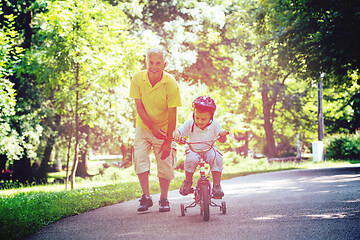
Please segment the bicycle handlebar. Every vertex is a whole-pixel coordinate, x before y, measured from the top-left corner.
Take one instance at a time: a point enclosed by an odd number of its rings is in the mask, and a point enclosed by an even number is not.
[[[196,153],[203,153],[208,152],[212,148],[214,144],[221,136],[220,135],[215,138],[215,139],[208,141],[203,141],[189,142],[184,138],[180,138],[182,139],[178,142],[181,144],[187,144],[189,146],[190,150]],[[199,149],[197,150],[191,145],[196,144],[205,144],[207,143],[211,143],[207,149]],[[230,133],[228,132],[225,134],[227,135]]]

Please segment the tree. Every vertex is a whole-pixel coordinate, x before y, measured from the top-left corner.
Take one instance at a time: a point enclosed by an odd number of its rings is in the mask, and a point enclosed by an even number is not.
[[[11,36],[18,34],[15,30],[11,30],[12,16],[8,16],[7,19],[8,25],[1,25],[0,38],[0,155],[1,159],[0,166],[0,170],[1,172],[5,171],[6,167],[6,163],[8,159],[18,159],[21,152],[21,149],[19,145],[20,140],[18,135],[15,131],[11,129],[9,122],[11,118],[15,115],[15,106],[16,104],[15,91],[13,88],[14,84],[10,82],[7,78],[8,75],[11,74],[8,70],[10,64],[11,66],[11,59],[10,54],[14,47],[14,43]]]
[[[272,25],[272,36],[279,42],[284,44],[283,57],[289,60],[294,59],[296,69],[306,69],[305,75],[317,80],[319,73],[323,73],[327,75],[326,82],[330,85],[341,86],[345,84],[351,85],[349,74],[359,70],[360,66],[360,47],[358,43],[360,36],[360,2],[351,0],[339,1],[335,0],[325,1],[301,0],[302,1],[285,0],[270,0],[266,1],[262,1],[262,5],[267,9],[267,21]]]
[[[33,78],[23,72],[21,67],[25,50],[30,49],[33,30],[31,24],[32,16],[43,8],[35,3],[35,1],[2,1],[0,5],[0,17],[2,25],[2,29],[7,28],[16,34],[9,34],[10,42],[9,46],[11,50],[10,54],[8,55],[9,63],[6,67],[7,72],[6,77],[13,85],[16,95],[15,115],[8,119],[7,123],[12,133],[17,135],[17,141],[12,141],[14,145],[13,149],[18,157],[14,158],[8,153],[5,160],[11,160],[7,163],[14,165],[13,174],[14,178],[23,182],[33,181],[33,173],[31,169],[30,161],[37,159],[37,153],[40,141],[39,141],[42,130],[41,123],[41,117],[39,114],[41,106],[38,89],[34,85]]]
[[[360,98],[360,85],[356,81],[359,77],[355,74],[352,76],[353,82],[351,87],[339,87],[335,88],[326,86],[323,91],[324,95],[324,118],[326,129],[326,133],[330,134],[341,133],[354,133],[360,128],[360,124],[359,120],[360,112],[359,106]]]
[[[14,6],[8,9],[20,9],[18,21],[14,22],[19,33],[13,42],[28,47],[21,64],[7,64],[6,69],[17,73],[8,77],[10,84],[5,83],[6,98],[16,96],[15,115],[4,117],[19,148],[18,157],[25,155],[33,161],[40,159],[41,163],[37,173],[45,178],[54,144],[69,150],[68,156],[80,163],[72,165],[76,175],[87,176],[86,159],[89,148],[99,149],[104,148],[123,155],[125,161],[129,161],[135,114],[133,103],[128,97],[128,86],[133,72],[144,67],[144,55],[147,48],[161,45],[169,51],[167,70],[177,77],[182,90],[183,107],[179,109],[178,124],[182,123],[191,116],[191,103],[198,94],[209,95],[215,99],[218,105],[217,118],[237,137],[247,132],[252,139],[251,148],[263,151],[269,156],[283,155],[294,141],[296,133],[301,131],[304,138],[312,139],[312,111],[314,90],[310,84],[306,85],[302,80],[311,75],[300,53],[289,51],[286,41],[282,41],[286,31],[277,31],[277,21],[282,24],[291,23],[291,17],[284,12],[276,13],[266,5],[277,1],[179,1],[106,1],[84,0],[49,1],[18,1],[19,5],[15,2],[7,0],[7,6]],[[356,109],[358,98],[356,87],[346,95],[328,95],[338,102],[342,100],[345,109]],[[344,124],[352,116],[343,116]],[[285,17],[283,22],[279,21],[282,13]],[[21,54],[7,54],[8,58]],[[11,88],[18,94],[12,95]],[[354,83],[359,78],[352,78]],[[339,112],[346,113],[339,107]]]
[[[136,45],[137,41],[127,38],[127,31],[128,25],[126,17],[120,7],[113,7],[105,3],[93,0],[70,0],[49,2],[49,10],[46,14],[42,14],[37,20],[42,30],[37,37],[45,40],[41,45],[41,50],[34,49],[32,55],[29,59],[30,65],[37,66],[37,82],[46,86],[45,92],[50,96],[58,114],[67,117],[73,118],[75,130],[74,162],[71,175],[71,187],[74,188],[76,171],[80,153],[87,152],[86,140],[88,133],[83,131],[85,139],[85,144],[81,143],[80,129],[87,129],[92,126],[95,120],[94,107],[100,105],[102,101],[96,103],[97,98],[93,98],[94,94],[101,94],[101,88],[108,88],[114,84],[120,84],[133,68],[138,57]],[[102,113],[108,109],[101,108]]]
[[[281,132],[274,132],[274,125],[278,116],[280,104],[285,96],[286,86],[285,82],[292,72],[291,67],[286,64],[279,53],[283,47],[268,36],[268,26],[263,9],[254,1],[239,2],[205,1],[199,2],[183,1],[176,6],[171,2],[164,2],[154,6],[149,1],[151,8],[144,7],[142,19],[146,28],[154,30],[158,35],[159,42],[163,44],[176,59],[172,59],[169,67],[178,78],[191,84],[200,81],[207,84],[212,95],[216,93],[216,100],[225,103],[232,116],[226,119],[236,119],[238,120],[229,122],[229,126],[238,126],[236,131],[253,128],[253,134],[257,134],[259,141],[265,137],[267,144],[267,153],[270,157],[277,155],[276,139]],[[262,101],[261,106],[257,105],[259,91]],[[254,125],[259,125],[263,129],[258,131]],[[160,14],[152,15],[153,11],[159,12]],[[259,123],[259,115],[263,123]],[[295,134],[291,137],[295,140]],[[256,110],[261,108],[261,112]]]
[[[360,125],[357,116],[359,116],[359,110],[356,103],[359,103],[359,90],[358,86],[360,82],[358,75],[360,64],[360,58],[358,53],[360,49],[358,42],[360,35],[360,2],[351,0],[341,1],[332,0],[330,1],[314,1],[310,0],[294,1],[291,0],[287,1],[270,0],[266,1],[262,1],[262,5],[267,9],[267,19],[271,28],[271,35],[278,42],[285,45],[282,52],[283,59],[292,60],[294,69],[298,72],[305,78],[318,81],[320,74],[325,75],[324,82],[326,87],[335,87],[337,92],[345,92],[346,96],[350,89],[353,93],[339,110],[336,115],[341,118],[334,119],[330,114],[325,120],[327,131],[331,132],[336,129],[343,128],[348,128],[353,134]],[[348,106],[352,108],[350,116],[345,110]],[[334,100],[332,96],[328,97]]]
[[[18,39],[18,33],[15,29],[15,18],[12,14],[6,15],[1,8],[0,10],[3,21],[0,26],[1,31],[0,34],[0,90],[0,130],[1,128],[0,141],[1,171],[5,170],[7,164],[14,166],[13,177],[25,183],[31,179],[31,174],[28,156],[34,156],[34,149],[31,143],[35,144],[39,135],[37,134],[36,130],[29,125],[27,121],[27,116],[18,116],[19,111],[16,105],[19,93],[16,95],[15,84],[11,81],[14,77],[14,72],[11,67],[18,64],[23,53],[23,49],[16,44]],[[27,169],[25,165],[22,169],[18,167],[21,162],[27,163]]]

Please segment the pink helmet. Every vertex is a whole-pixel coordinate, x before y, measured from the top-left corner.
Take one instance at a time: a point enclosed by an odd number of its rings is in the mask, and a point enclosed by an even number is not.
[[[200,110],[208,111],[212,114],[210,115],[214,115],[216,109],[216,105],[214,101],[211,97],[205,96],[201,96],[197,98],[193,101],[193,108],[199,109]]]
[[[193,115],[194,123],[193,123],[191,132],[195,131],[194,130],[195,122],[195,109],[199,109],[201,111],[207,111],[210,113],[211,117],[210,121],[209,122],[206,126],[209,126],[213,121],[213,117],[216,109],[216,105],[214,101],[211,97],[205,96],[200,96],[194,100],[192,105],[193,105],[194,110]]]

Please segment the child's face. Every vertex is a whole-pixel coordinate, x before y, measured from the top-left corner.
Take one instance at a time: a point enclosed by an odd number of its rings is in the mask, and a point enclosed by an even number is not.
[[[197,109],[196,108],[194,114],[195,122],[196,124],[199,128],[204,129],[205,127],[209,122],[211,118],[211,116],[210,112],[204,112],[200,111]]]

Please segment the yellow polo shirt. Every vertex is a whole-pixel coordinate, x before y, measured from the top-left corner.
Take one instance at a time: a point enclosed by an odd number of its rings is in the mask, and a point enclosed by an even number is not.
[[[174,77],[170,74],[164,71],[162,78],[153,88],[148,78],[147,71],[146,69],[135,74],[131,82],[130,89],[130,98],[137,99],[141,99],[147,113],[152,120],[161,128],[166,131],[168,126],[168,109],[176,107],[181,106],[181,100],[179,88],[177,83]],[[137,114],[136,126],[148,129],[148,128]]]

